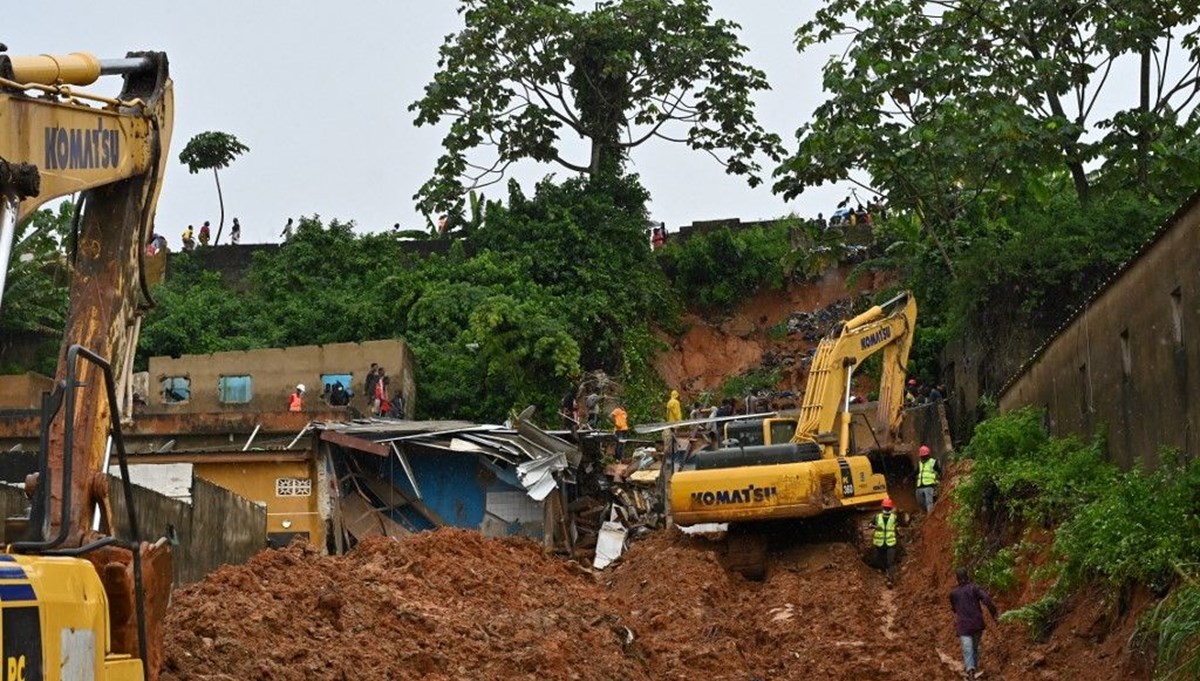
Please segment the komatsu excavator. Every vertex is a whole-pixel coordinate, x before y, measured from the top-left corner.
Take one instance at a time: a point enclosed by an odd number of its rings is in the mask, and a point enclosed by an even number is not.
[[[76,679],[115,681],[157,679],[161,653],[161,623],[170,595],[172,568],[166,541],[140,542],[121,436],[119,395],[124,393],[137,340],[141,310],[152,303],[144,264],[172,128],[173,92],[165,54],[140,51],[112,61],[81,53],[15,57],[0,54],[0,291],[2,295],[17,223],[48,200],[77,194],[67,321],[53,392],[43,398],[40,470],[25,481],[31,504],[30,518],[6,522],[6,545],[0,560],[0,680],[13,681]],[[118,540],[108,499],[107,472],[115,450],[130,516]],[[75,90],[109,75],[122,75],[125,84],[116,98]]]
[[[816,349],[798,417],[729,424],[724,448],[696,453],[693,464],[670,477],[669,500],[673,523],[686,526],[701,523],[731,523],[731,535],[747,536],[745,525],[756,521],[810,517],[840,510],[878,506],[888,494],[885,476],[872,464],[872,456],[895,454],[902,414],[907,360],[913,343],[917,306],[912,295],[907,292],[841,323]],[[883,352],[876,423],[887,426],[870,454],[851,450],[851,383],[855,369],[871,356]],[[739,561],[738,571],[760,579],[766,565],[753,556]],[[763,541],[746,552],[751,554],[766,551]]]

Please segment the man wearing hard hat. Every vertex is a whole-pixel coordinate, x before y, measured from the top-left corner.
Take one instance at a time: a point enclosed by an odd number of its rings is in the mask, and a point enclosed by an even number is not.
[[[926,445],[920,445],[919,450],[919,459],[916,484],[916,497],[919,504],[926,514],[931,512],[936,499],[936,490],[940,475],[940,467],[938,461],[931,454],[930,448]]]
[[[298,412],[303,411],[303,395],[306,389],[303,384],[297,384],[295,390],[288,398],[288,408],[289,412]]]
[[[884,570],[889,587],[894,583],[894,567],[896,558],[897,538],[897,517],[893,500],[889,497],[885,497],[882,503],[882,508],[872,521],[874,529],[873,542],[875,548],[876,566]]]

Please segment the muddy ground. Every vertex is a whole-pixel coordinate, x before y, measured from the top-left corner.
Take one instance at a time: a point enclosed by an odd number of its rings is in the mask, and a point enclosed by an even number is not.
[[[907,548],[896,587],[888,590],[881,575],[863,563],[857,550],[821,523],[776,536],[767,580],[750,582],[722,568],[719,541],[663,530],[634,543],[617,566],[600,574],[543,553],[540,545],[526,540],[489,540],[466,530],[440,530],[401,541],[370,540],[345,557],[324,557],[305,545],[261,553],[246,565],[222,568],[202,582],[176,592],[167,624],[165,679],[363,679],[713,679],[717,680],[818,679],[929,681],[960,679],[959,648],[946,598],[952,583],[946,510],[941,504],[930,517],[916,520],[904,533]],[[1014,680],[1149,679],[1148,673],[1125,650],[1140,603],[1121,617],[1098,593],[1078,598],[1048,641],[1031,644],[1022,624],[991,625],[984,639],[983,667],[990,678]],[[996,596],[1002,610],[1017,606],[1025,588]]]

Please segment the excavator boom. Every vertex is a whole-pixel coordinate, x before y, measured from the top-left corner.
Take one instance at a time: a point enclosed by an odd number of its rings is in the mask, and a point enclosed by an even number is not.
[[[110,450],[124,461],[120,435],[120,395],[124,395],[144,308],[151,304],[144,264],[172,130],[173,90],[165,54],[148,52],[105,61],[80,53],[62,56],[0,57],[0,293],[3,289],[15,224],[48,200],[78,193],[67,318],[54,392],[44,402],[40,471],[25,482],[33,503],[24,538],[6,546],[13,577],[21,572],[28,603],[40,625],[39,637],[27,632],[30,655],[25,668],[41,670],[18,678],[156,679],[161,655],[161,626],[172,583],[170,555],[163,540],[151,545],[141,541],[132,515],[129,521],[133,541],[116,539],[107,494]],[[125,85],[115,99],[74,90],[73,85],[87,85],[104,75],[121,75]],[[4,599],[5,622],[13,605]]]

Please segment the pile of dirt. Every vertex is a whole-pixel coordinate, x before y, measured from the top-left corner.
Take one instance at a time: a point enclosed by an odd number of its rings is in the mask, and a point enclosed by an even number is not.
[[[398,679],[649,679],[623,615],[611,606],[591,575],[577,566],[545,556],[539,545],[527,540],[489,540],[471,531],[444,529],[403,540],[368,539],[345,557],[324,557],[307,545],[262,552],[245,565],[220,569],[201,582],[177,591],[167,618],[163,679],[379,680]]]
[[[938,660],[940,651],[911,635],[906,625],[907,610],[886,587],[881,574],[866,565],[855,548],[842,541],[798,541],[792,536],[771,550],[768,580],[756,583],[726,571],[719,562],[720,543],[664,530],[634,545],[607,584],[622,604],[641,639],[654,678],[703,678],[737,680],[806,678],[837,679],[882,679],[921,681],[958,678],[955,668]]]
[[[641,679],[706,679],[736,681],[801,678],[949,681],[961,678],[960,650],[947,597],[952,587],[950,503],[942,500],[928,517],[919,516],[900,531],[905,550],[894,590],[846,538],[863,529],[864,517],[826,518],[786,523],[773,537],[766,581],[747,581],[722,566],[723,542],[670,530],[656,531],[633,543],[613,570],[598,574],[546,554],[531,541],[486,539],[472,531],[443,529],[402,540],[371,539],[345,557],[325,557],[303,545],[261,553],[244,566],[224,568],[177,593],[167,619],[165,679]],[[1127,653],[1126,642],[1148,598],[1136,595],[1118,609],[1096,591],[1074,598],[1047,642],[1031,642],[1023,624],[990,624],[983,644],[983,665],[990,677],[1014,681],[1150,679],[1145,663]],[[1038,590],[1022,570],[1022,583],[1009,594],[994,594],[1002,612],[1028,603]]]

